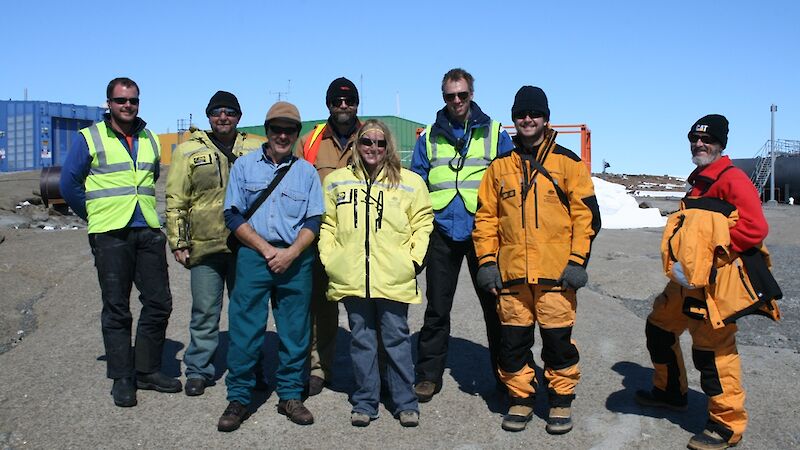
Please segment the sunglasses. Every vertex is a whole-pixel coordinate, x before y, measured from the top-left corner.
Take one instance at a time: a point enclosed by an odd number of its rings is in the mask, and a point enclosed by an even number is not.
[[[229,117],[235,117],[239,115],[238,111],[232,108],[224,107],[218,107],[210,110],[209,112],[210,116],[214,117],[218,117],[225,113]]]
[[[332,99],[330,103],[332,107],[333,106],[340,106],[343,101],[347,106],[355,106],[357,103],[355,98],[351,97],[342,97],[340,98]]]
[[[468,98],[470,94],[466,91],[461,91],[463,92],[453,93],[443,93],[444,100],[448,102],[454,101],[457,95],[460,100],[464,101]]]
[[[540,112],[531,110],[526,110],[522,111],[519,111],[513,114],[513,119],[516,120],[524,119],[527,117],[534,119],[544,117],[544,114]]]
[[[359,144],[364,146],[367,147],[372,147],[373,145],[377,145],[377,147],[382,148],[386,148],[387,146],[387,141],[384,139],[377,140],[373,141],[373,140],[367,137],[361,137],[359,140]]]
[[[709,135],[702,135],[695,133],[689,133],[688,138],[690,143],[695,143],[698,139],[705,144],[713,144],[719,142],[715,138]]]
[[[114,103],[119,105],[123,105],[129,102],[133,105],[138,105],[140,101],[141,100],[137,97],[130,98],[124,97],[116,97],[109,99]]]
[[[275,125],[269,125],[269,131],[274,134],[278,135],[283,134],[290,135],[298,132],[299,131],[297,127],[283,127]]]

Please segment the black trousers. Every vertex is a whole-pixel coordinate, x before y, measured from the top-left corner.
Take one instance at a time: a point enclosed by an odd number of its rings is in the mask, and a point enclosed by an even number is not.
[[[169,287],[165,247],[166,238],[160,229],[142,228],[128,228],[109,232],[89,234],[89,241],[94,255],[103,302],[101,323],[107,361],[107,377],[114,379],[134,376],[136,372],[151,373],[160,370],[162,353],[168,321],[172,308],[172,299]],[[130,295],[134,282],[140,293],[139,299],[142,305],[136,332],[135,347],[131,349],[131,338],[132,316],[130,310]]]
[[[418,337],[418,347],[416,369],[417,382],[432,381],[441,386],[446,361],[451,327],[450,314],[463,260],[466,256],[473,285],[481,306],[486,326],[491,366],[486,369],[491,369],[493,376],[497,379],[497,361],[500,345],[500,323],[496,309],[497,303],[496,297],[476,287],[476,276],[478,265],[472,240],[460,242],[451,240],[434,226],[427,253],[426,283],[427,287],[427,307],[425,312],[424,323]]]

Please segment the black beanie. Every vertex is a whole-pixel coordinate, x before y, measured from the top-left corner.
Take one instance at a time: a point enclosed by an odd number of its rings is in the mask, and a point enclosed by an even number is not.
[[[206,115],[209,116],[212,109],[219,107],[226,107],[234,109],[241,115],[241,109],[238,101],[235,95],[229,92],[223,91],[217,91],[211,98],[208,105],[206,109]]]
[[[359,101],[359,96],[355,85],[351,81],[344,77],[340,77],[332,81],[328,88],[326,95],[326,104],[330,104],[333,99],[343,97],[354,98],[357,104]]]
[[[694,123],[689,132],[688,135],[700,132],[709,134],[720,143],[723,149],[726,148],[727,144],[729,128],[729,123],[725,116],[717,114],[711,114],[703,117]]]
[[[511,110],[512,118],[519,112],[530,111],[541,113],[543,114],[546,120],[549,120],[550,114],[547,98],[543,90],[539,87],[527,86],[523,86],[515,95],[514,103]]]

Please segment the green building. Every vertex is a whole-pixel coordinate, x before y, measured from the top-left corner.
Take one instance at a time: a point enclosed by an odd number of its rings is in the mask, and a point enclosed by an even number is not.
[[[396,141],[400,153],[401,161],[404,167],[408,168],[410,164],[412,152],[417,139],[417,130],[426,126],[420,123],[394,116],[364,116],[358,118],[363,121],[370,119],[377,119],[383,121],[390,129]],[[258,135],[265,136],[265,131],[263,125],[238,127],[239,130]],[[302,136],[312,130],[315,125],[325,122],[327,119],[322,120],[304,121],[300,135]]]

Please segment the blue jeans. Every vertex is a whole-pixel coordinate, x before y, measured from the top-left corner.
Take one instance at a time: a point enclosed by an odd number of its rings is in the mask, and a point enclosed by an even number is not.
[[[377,328],[381,333],[380,338],[385,348],[387,357],[386,372],[386,382],[395,410],[391,414],[396,415],[403,411],[409,410],[418,411],[418,401],[413,391],[414,371],[410,336],[407,320],[408,304],[384,299],[368,299],[348,297],[343,300],[348,316],[351,332],[351,344],[350,351],[357,388],[351,397],[352,411],[366,414],[372,417],[377,417],[381,386],[381,378],[379,374]]]
[[[219,322],[223,299],[223,288],[227,284],[229,296],[233,289],[235,278],[235,261],[234,256],[228,253],[217,253],[205,257],[198,265],[191,267],[191,280],[192,306],[190,328],[190,342],[184,354],[185,373],[187,379],[194,378],[200,378],[210,381],[214,379],[215,369],[213,362],[219,342]]]
[[[247,247],[242,247],[238,253],[235,286],[229,304],[229,322],[230,344],[227,361],[228,369],[226,380],[228,401],[237,401],[246,405],[250,403],[252,391],[256,383],[255,368],[259,360],[264,339],[269,306],[271,302],[279,340],[278,351],[278,367],[276,373],[276,392],[281,400],[300,399],[304,390],[304,370],[307,360],[310,338],[310,300],[312,276],[313,251],[306,250],[296,259],[286,272],[277,275],[271,271],[262,255]]]

